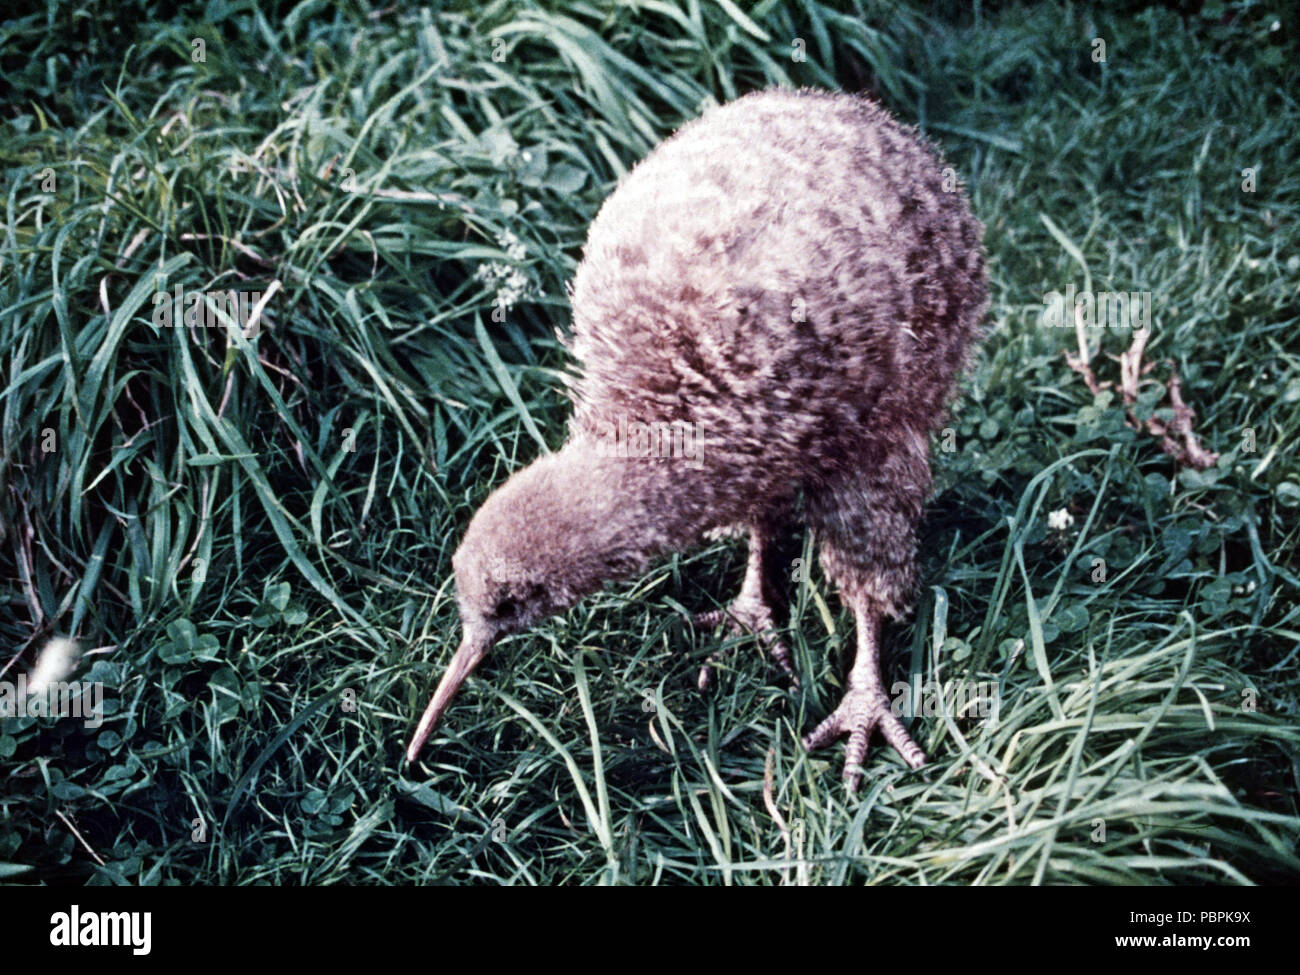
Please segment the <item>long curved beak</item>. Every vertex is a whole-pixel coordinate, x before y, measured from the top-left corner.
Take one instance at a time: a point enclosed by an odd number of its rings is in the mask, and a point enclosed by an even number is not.
[[[406,762],[414,762],[428,737],[436,727],[443,712],[448,706],[462,684],[486,655],[493,642],[491,634],[485,631],[466,629],[459,647],[424,712],[406,753]]]

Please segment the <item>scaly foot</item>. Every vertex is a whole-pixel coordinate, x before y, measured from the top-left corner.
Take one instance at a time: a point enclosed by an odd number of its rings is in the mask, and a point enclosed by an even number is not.
[[[798,677],[794,670],[792,653],[786,644],[774,634],[775,627],[773,615],[769,607],[761,600],[743,592],[729,606],[697,614],[691,620],[696,627],[710,629],[725,621],[729,635],[736,636],[749,632],[756,634],[769,655],[776,661],[795,687],[799,684]],[[702,693],[711,690],[716,678],[715,665],[724,652],[719,652],[709,657],[699,674],[698,685]]]
[[[845,733],[849,735],[844,768],[844,779],[851,791],[856,791],[862,779],[861,764],[865,757],[871,732],[878,728],[886,739],[914,770],[926,764],[926,756],[911,738],[899,719],[893,714],[888,697],[879,689],[854,689],[851,685],[839,706],[802,741],[808,751],[824,748]]]

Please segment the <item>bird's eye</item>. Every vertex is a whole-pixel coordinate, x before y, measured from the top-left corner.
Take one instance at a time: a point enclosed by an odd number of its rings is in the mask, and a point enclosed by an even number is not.
[[[505,597],[498,602],[493,612],[494,617],[499,618],[504,618],[515,615],[518,607],[516,601],[513,597]]]

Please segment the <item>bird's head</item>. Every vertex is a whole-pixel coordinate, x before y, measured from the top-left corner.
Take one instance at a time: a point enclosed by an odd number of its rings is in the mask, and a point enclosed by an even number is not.
[[[488,498],[474,516],[452,560],[462,627],[462,639],[429,704],[407,751],[407,761],[413,761],[461,685],[499,639],[526,630],[547,617],[566,610],[606,582],[641,570],[649,563],[649,547],[636,521],[644,514],[628,476],[627,462],[599,456],[588,446],[572,442],[559,453],[545,456],[516,474]]]

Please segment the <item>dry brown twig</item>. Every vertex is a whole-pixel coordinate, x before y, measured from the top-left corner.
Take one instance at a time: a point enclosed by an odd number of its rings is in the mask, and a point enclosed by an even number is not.
[[[56,810],[55,814],[67,827],[82,846],[100,866],[106,866],[105,862],[90,845],[73,823],[62,811]]]
[[[1129,424],[1135,430],[1146,429],[1150,434],[1159,438],[1162,450],[1174,458],[1176,464],[1202,470],[1212,467],[1217,463],[1218,455],[1202,446],[1194,430],[1195,412],[1182,398],[1180,378],[1169,360],[1170,376],[1166,384],[1174,418],[1169,424],[1153,414],[1144,422],[1139,420],[1134,411],[1143,377],[1153,370],[1157,363],[1142,361],[1151,330],[1144,328],[1134,330],[1131,346],[1118,357],[1112,356],[1120,365],[1120,391],[1125,405]],[[1084,322],[1076,306],[1075,325],[1079,351],[1078,357],[1065,353],[1066,362],[1072,370],[1081,375],[1093,395],[1115,388],[1115,383],[1098,381],[1091,364]]]
[[[791,831],[776,805],[773,794],[774,784],[774,749],[770,748],[766,754],[763,793],[763,801],[769,815],[779,828],[784,843],[785,859],[790,861],[793,850],[792,835]],[[782,885],[789,884],[790,878],[790,868],[785,866],[782,870]],[[799,872],[802,877],[802,867]]]

